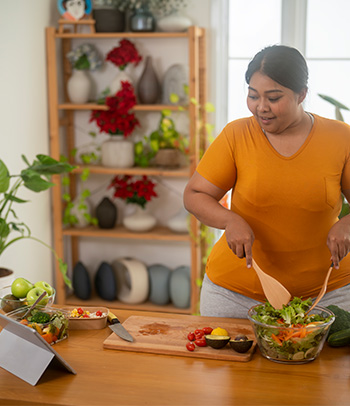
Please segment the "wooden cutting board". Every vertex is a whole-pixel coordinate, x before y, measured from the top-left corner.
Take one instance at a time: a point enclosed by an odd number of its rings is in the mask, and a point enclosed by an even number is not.
[[[211,318],[196,316],[180,316],[176,318],[150,317],[142,316],[131,316],[122,324],[134,338],[134,342],[130,343],[122,339],[113,333],[103,342],[103,348],[149,353],[194,357],[219,360],[242,361],[250,361],[255,350],[256,343],[253,331],[250,324],[240,323],[238,319],[233,319]],[[231,338],[235,338],[238,334],[243,334],[254,341],[253,345],[247,353],[238,353],[231,348],[229,344],[225,347],[221,349],[214,349],[210,347],[196,347],[195,351],[191,352],[186,349],[187,338],[187,334],[191,331],[208,326],[213,328],[220,327],[227,330]]]

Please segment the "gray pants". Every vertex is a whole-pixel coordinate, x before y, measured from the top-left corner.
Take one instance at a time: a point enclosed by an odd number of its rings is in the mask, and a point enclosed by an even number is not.
[[[262,303],[230,290],[226,289],[215,284],[205,275],[203,281],[200,298],[200,310],[201,316],[203,316],[237,318],[247,318],[248,310],[253,306]],[[345,310],[350,311],[350,284],[343,287],[325,294],[325,295],[319,303],[320,306],[326,307],[330,305],[336,305]]]

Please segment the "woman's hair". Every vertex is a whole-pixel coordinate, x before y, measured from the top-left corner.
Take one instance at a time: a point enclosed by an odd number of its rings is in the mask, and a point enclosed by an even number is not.
[[[308,77],[308,68],[305,60],[301,53],[296,49],[291,47],[280,45],[275,45],[264,48],[256,54],[249,64],[245,76],[248,85],[254,73],[259,72],[267,76],[279,84],[292,90],[296,93],[300,93],[303,89],[307,89]]]

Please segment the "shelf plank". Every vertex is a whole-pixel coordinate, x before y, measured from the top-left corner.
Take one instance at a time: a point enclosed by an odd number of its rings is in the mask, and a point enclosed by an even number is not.
[[[156,226],[153,230],[146,232],[131,232],[124,227],[120,225],[112,229],[101,229],[97,227],[93,226],[89,226],[82,228],[77,228],[71,227],[63,229],[63,235],[69,236],[82,237],[109,238],[113,238],[147,240],[176,241],[182,242],[186,242],[191,241],[191,236],[186,233],[175,233],[166,227],[162,226]]]
[[[153,167],[141,168],[143,167],[121,168],[111,168],[103,166],[95,165],[83,165],[75,163],[78,167],[74,169],[73,173],[78,174],[82,173],[84,170],[88,169],[91,174],[97,174],[116,175],[118,174],[136,176],[136,175],[157,176],[162,176],[176,178],[186,178],[190,177],[190,167],[182,167],[177,169],[173,169]]]
[[[82,104],[76,104],[66,102],[68,103],[62,103],[57,106],[61,110],[108,110],[108,106],[104,104],[98,104],[93,102]],[[138,111],[161,111],[165,109],[176,111],[180,110],[180,108],[186,110],[188,109],[188,106],[170,105],[161,104],[159,105],[135,105],[131,110]]]
[[[71,295],[66,297],[65,303],[66,305],[83,307],[86,306],[98,306],[116,309],[123,309],[143,311],[148,311],[166,313],[191,314],[191,309],[183,309],[175,307],[173,304],[163,305],[165,306],[156,305],[148,301],[144,303],[140,304],[127,304],[116,300],[114,301],[107,301],[102,299],[95,295],[91,299],[87,300],[82,300],[78,298],[74,295]]]
[[[107,33],[76,33],[72,32],[56,33],[55,38],[68,38],[72,39],[79,38],[92,38],[96,39],[117,38],[152,38],[156,39],[173,38],[188,38],[188,31],[184,32],[159,32],[143,33],[129,32]]]

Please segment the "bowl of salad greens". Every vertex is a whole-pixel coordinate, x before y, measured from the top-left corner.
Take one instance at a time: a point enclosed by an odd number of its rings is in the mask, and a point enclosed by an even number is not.
[[[248,312],[248,318],[252,324],[260,352],[266,358],[272,361],[282,363],[303,364],[315,360],[321,351],[328,335],[330,326],[335,321],[335,316],[329,309],[317,306],[311,311],[311,314],[304,315],[312,304],[311,299],[304,300],[295,297],[288,305],[284,305],[282,309],[275,309],[268,301],[264,304],[253,306]]]
[[[51,345],[55,344],[68,337],[69,316],[69,312],[65,310],[47,306],[41,306],[40,305],[32,309],[29,314],[25,315],[30,306],[25,306],[8,313],[5,315],[27,326],[36,330],[40,334],[43,339]]]

